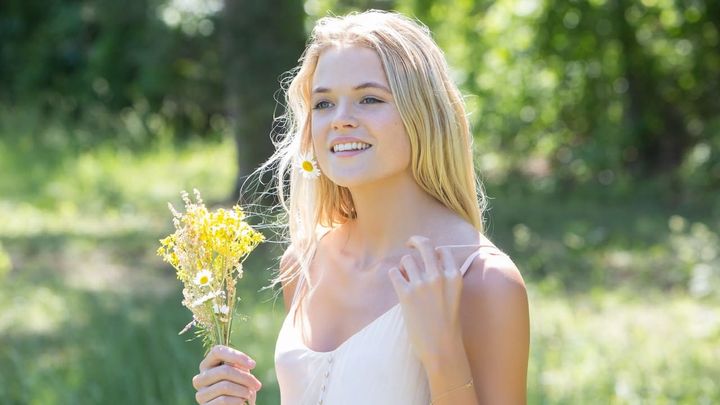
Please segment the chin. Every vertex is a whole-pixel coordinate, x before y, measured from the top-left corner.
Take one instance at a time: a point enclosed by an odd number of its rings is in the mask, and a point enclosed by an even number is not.
[[[356,188],[373,182],[366,178],[348,177],[335,177],[330,179],[333,183],[339,186],[351,189]]]

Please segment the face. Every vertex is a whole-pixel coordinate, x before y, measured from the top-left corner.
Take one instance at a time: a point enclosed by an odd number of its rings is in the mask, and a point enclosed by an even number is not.
[[[375,51],[360,47],[334,47],[321,52],[313,78],[311,104],[312,108],[311,125],[314,150],[321,170],[330,180],[339,185],[349,187],[375,182],[395,176],[410,176],[410,143],[387,81],[380,59]]]

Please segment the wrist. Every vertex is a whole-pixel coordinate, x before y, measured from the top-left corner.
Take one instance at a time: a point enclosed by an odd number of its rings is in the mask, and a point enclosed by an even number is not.
[[[465,349],[462,339],[454,339],[448,341],[444,344],[438,346],[432,353],[428,353],[422,361],[424,367],[427,374],[431,392],[434,398],[456,388],[468,384],[472,379],[472,373]]]
[[[448,336],[430,350],[422,355],[420,359],[427,373],[429,378],[435,374],[444,374],[449,370],[459,367],[464,368],[463,366],[468,363],[467,356],[462,338],[459,336]]]

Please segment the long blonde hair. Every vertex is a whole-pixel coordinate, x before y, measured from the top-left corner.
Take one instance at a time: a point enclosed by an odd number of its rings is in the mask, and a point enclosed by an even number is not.
[[[323,175],[315,180],[306,179],[294,168],[300,156],[312,151],[311,126],[311,88],[313,76],[320,54],[329,47],[346,45],[366,47],[375,51],[379,56],[410,141],[412,173],[416,181],[425,191],[473,225],[478,231],[483,232],[483,215],[486,199],[473,167],[472,140],[462,95],[450,78],[448,66],[443,54],[424,25],[400,14],[373,10],[340,17],[324,17],[317,22],[297,68],[291,72],[286,90],[286,114],[280,118],[284,133],[276,142],[276,152],[260,169],[276,166],[277,194],[288,221],[290,243],[294,258],[291,265],[281,270],[273,282],[290,282],[307,271],[321,233],[355,217],[354,204],[349,189],[336,185]]]

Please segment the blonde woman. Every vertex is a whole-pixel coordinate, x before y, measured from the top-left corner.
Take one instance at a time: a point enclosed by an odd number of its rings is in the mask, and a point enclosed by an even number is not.
[[[342,17],[325,17],[318,22],[287,91],[289,131],[268,163],[278,163],[279,195],[288,213],[290,244],[280,263],[278,281],[282,283],[287,314],[276,343],[275,364],[283,405],[318,404],[340,405],[465,404],[525,404],[529,340],[529,321],[527,295],[522,277],[512,261],[483,235],[484,196],[473,169],[472,141],[461,94],[451,80],[444,57],[424,26],[399,14],[373,11]],[[251,373],[255,364],[248,354],[218,345],[207,354],[194,381],[198,404],[253,404],[261,384]]]

